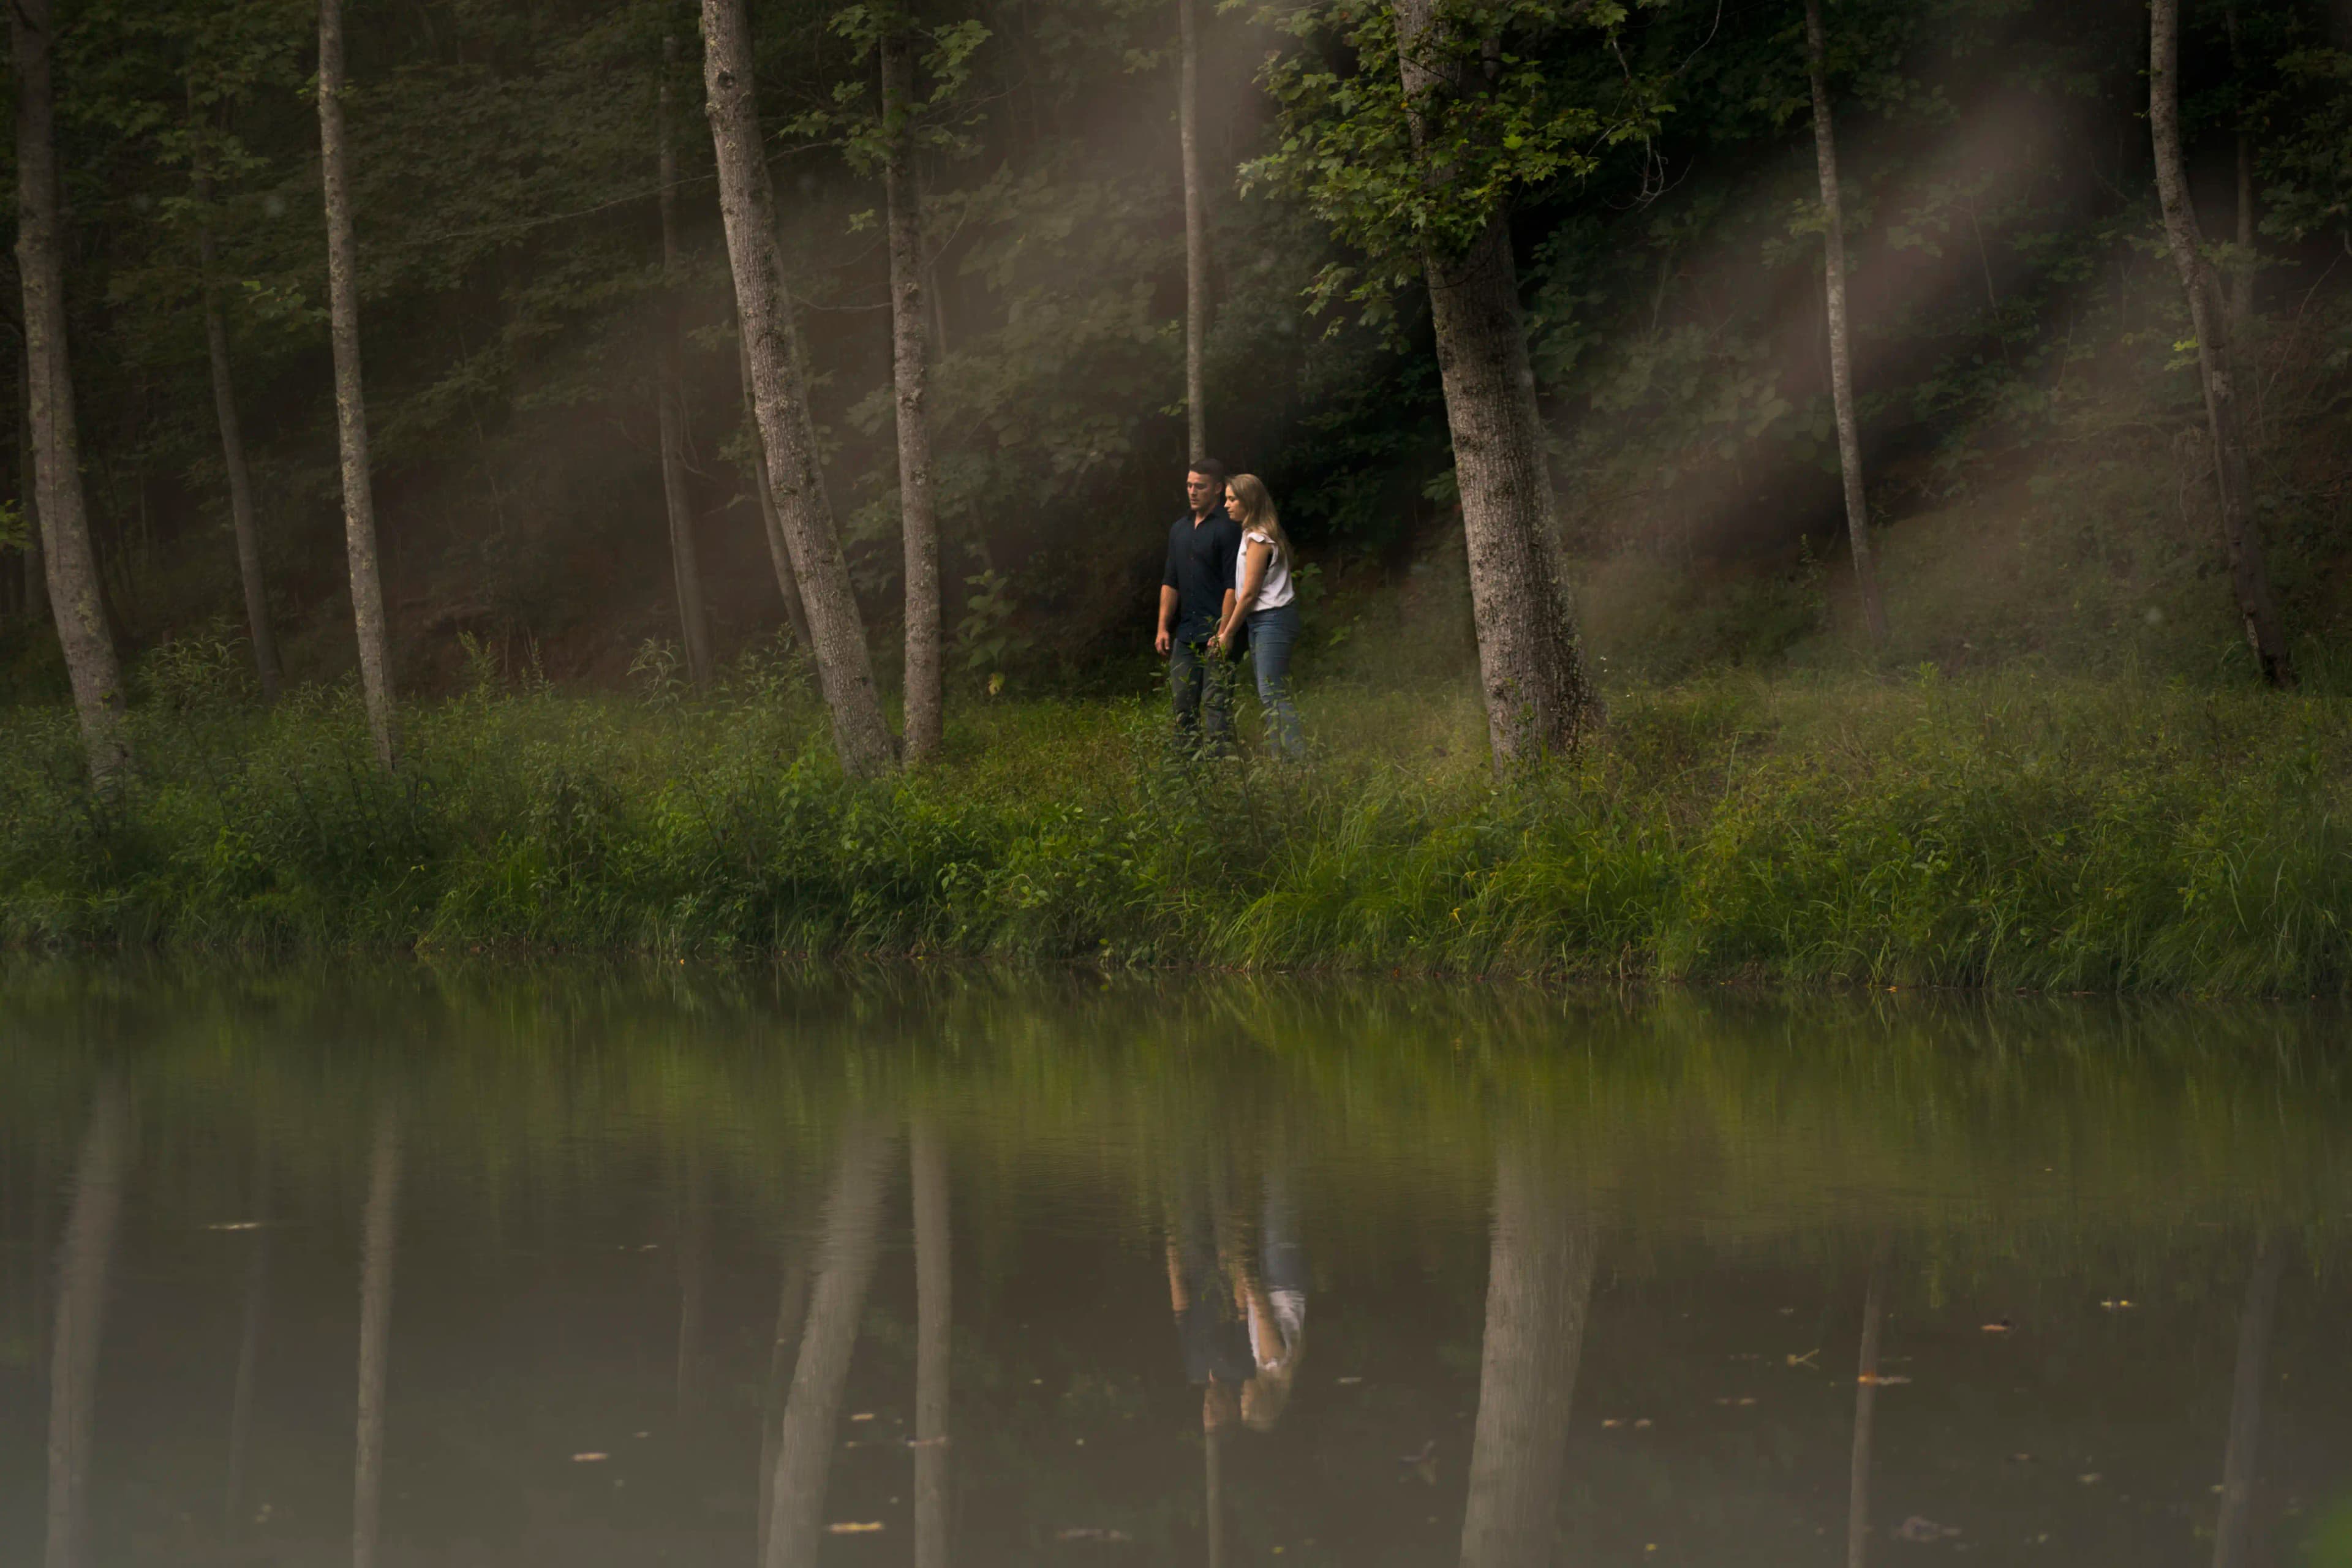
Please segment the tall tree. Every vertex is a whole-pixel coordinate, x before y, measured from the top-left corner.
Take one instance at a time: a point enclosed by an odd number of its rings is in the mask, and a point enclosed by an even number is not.
[[[118,1084],[110,1083],[100,1090],[83,1144],[68,1227],[58,1267],[55,1326],[50,1374],[45,1568],[82,1568],[89,1561],[88,1500],[89,1467],[95,1444],[96,1384],[108,1276],[121,1214],[132,1132],[127,1096]]]
[[[1866,628],[1874,647],[1884,646],[1889,633],[1872,555],[1851,353],[1842,195],[1828,81],[1825,36],[1821,0],[1805,0],[1807,48],[1818,174],[1823,211],[1825,294],[1833,403],[1851,552]]]
[[[927,405],[929,350],[924,298],[926,272],[919,195],[914,178],[914,30],[906,0],[895,0],[887,13],[877,42],[880,65],[883,159],[892,300],[893,371],[903,546],[906,700],[903,734],[906,760],[915,765],[937,756],[943,734],[942,618],[939,534],[932,468],[932,442]]]
[[[738,358],[748,454],[746,480],[757,500],[774,574],[792,631],[801,650],[813,653],[814,647],[804,604],[772,487],[767,479],[769,470],[765,444],[758,424],[749,355],[739,332]]]
[[[762,1568],[814,1568],[821,1522],[835,1442],[835,1429],[867,1289],[878,1255],[880,1222],[893,1140],[872,1124],[852,1124],[844,1135],[824,1219],[814,1279],[794,1372],[778,1431]]]
[[[1499,1150],[1477,1408],[1461,1551],[1462,1568],[1536,1568],[1551,1561],[1557,1509],[1594,1263],[1591,1222],[1572,1210],[1563,1173],[1520,1138]]]
[[[1188,461],[1207,457],[1204,374],[1206,330],[1208,318],[1205,193],[1199,152],[1199,46],[1196,0],[1177,0],[1180,27],[1180,132],[1186,249],[1186,331],[1185,358]]]
[[[389,1331],[393,1295],[400,1163],[399,1131],[394,1111],[387,1108],[380,1111],[374,1133],[370,1182],[363,1225],[353,1503],[352,1568],[373,1568],[379,1547],[384,1443]]]
[[[1423,246],[1423,258],[1465,529],[1484,696],[1496,765],[1573,751],[1585,731],[1593,706],[1557,536],[1556,501],[1519,300],[1517,270],[1506,214],[1472,197],[1475,210],[1460,215],[1466,245],[1438,238]],[[1451,102],[1472,91],[1473,43],[1434,0],[1393,0],[1398,58],[1412,140],[1426,182],[1447,183],[1453,149],[1444,125]]]
[[[673,85],[677,52],[676,37],[666,35],[662,41],[662,71],[657,93],[659,207],[662,250],[662,305],[658,328],[657,401],[661,468],[676,596],[689,675],[698,690],[708,690],[715,676],[715,661],[700,582],[684,454],[684,384],[680,363],[677,300],[681,267],[677,230],[677,162],[672,122]]]
[[[274,703],[279,695],[281,671],[268,605],[250,474],[234,380],[226,321],[218,292],[218,247],[213,221],[211,168],[205,126],[195,117],[195,91],[191,82],[191,164],[197,224],[199,278],[215,410],[231,504],[232,529],[246,609],[248,635],[264,699]]]
[[[2250,327],[2252,314],[2256,266],[2257,201],[2252,118],[2244,100],[2251,94],[2247,56],[2241,32],[2240,6],[2234,3],[2224,5],[2223,14],[2234,84],[2239,97],[2234,131],[2235,198],[2235,252],[2230,276],[2230,316],[2233,342],[2243,341]]]
[[[950,1414],[951,1323],[951,1251],[946,1152],[936,1122],[928,1113],[918,1113],[911,1132],[911,1176],[918,1302],[914,1514],[916,1568],[948,1568],[950,1509]]]
[[[359,279],[343,105],[346,86],[342,0],[320,0],[318,93],[323,193],[328,238],[330,314],[348,563],[362,678],[372,735],[380,764],[389,771],[397,765],[398,734],[387,623],[381,578],[359,335]]]
[[[845,772],[856,777],[879,774],[896,766],[897,748],[877,698],[865,632],[823,477],[815,433],[807,405],[798,338],[774,226],[774,199],[764,155],[755,90],[752,45],[743,0],[701,0],[708,110],[713,133],[722,216],[772,489],[807,615],[819,679],[832,719],[836,752]]]
[[[21,552],[24,576],[23,614],[37,626],[48,620],[48,596],[45,554],[41,543],[43,531],[36,475],[37,463],[31,415],[31,380],[29,353],[20,353],[20,408],[18,454],[19,503],[25,537]],[[19,331],[20,350],[25,342]]]
[[[48,600],[69,677],[87,758],[94,783],[104,788],[131,761],[121,670],[102,601],[97,559],[89,532],[81,478],[82,461],[67,336],[55,125],[53,0],[15,0],[9,6],[9,27],[16,70],[17,258],[21,284],[36,491]]]
[[[2273,598],[2252,498],[2252,468],[2231,331],[2231,316],[2208,256],[2188,184],[2179,119],[2179,0],[2150,0],[2149,119],[2156,179],[2167,237],[2188,300],[2212,446],[2225,549],[2243,630],[2263,679],[2273,687],[2292,687],[2294,679],[2290,653]]]

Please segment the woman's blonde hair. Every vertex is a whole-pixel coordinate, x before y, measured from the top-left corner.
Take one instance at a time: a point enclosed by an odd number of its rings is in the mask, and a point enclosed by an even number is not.
[[[1266,486],[1256,476],[1245,473],[1230,476],[1225,484],[1230,494],[1241,502],[1244,514],[1240,521],[1244,533],[1255,532],[1265,534],[1273,541],[1276,560],[1287,566],[1295,564],[1294,552]]]

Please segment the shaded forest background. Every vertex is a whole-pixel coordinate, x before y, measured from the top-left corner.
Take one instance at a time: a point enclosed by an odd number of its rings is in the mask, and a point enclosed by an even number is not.
[[[643,0],[368,0],[351,8],[349,111],[385,585],[403,690],[449,689],[470,667],[602,686],[667,669],[677,640],[656,430],[656,336],[665,318],[656,155],[666,34],[682,186],[690,491],[703,578],[722,658],[789,637],[755,499],[691,6]],[[1895,664],[2037,658],[2075,672],[2134,665],[2200,679],[2252,680],[2229,595],[2187,310],[2158,217],[2146,123],[2147,10],[2135,0],[1848,0],[1827,9],[1853,274],[1857,372]],[[1853,659],[1824,330],[1801,7],[1791,0],[1673,0],[1632,8],[1612,34],[1556,30],[1541,72],[1639,79],[1666,112],[1519,201],[1513,216],[1533,354],[1588,636],[1608,685],[1747,665]],[[950,675],[966,689],[1130,688],[1146,679],[1150,593],[1184,465],[1184,247],[1176,128],[1176,7],[1123,0],[927,4],[922,148]],[[236,643],[244,630],[199,290],[199,227],[214,229],[279,642],[291,679],[341,679],[355,666],[338,493],[314,100],[316,7],[295,0],[89,0],[62,8],[58,69],[71,341],[107,612],[130,656]],[[1309,563],[1310,671],[1398,682],[1463,675],[1474,658],[1444,415],[1423,297],[1334,241],[1266,160],[1314,110],[1314,73],[1345,49],[1329,7],[1202,9],[1203,160],[1211,179],[1210,449],[1268,479]],[[2246,345],[2262,531],[2305,681],[2336,687],[2352,596],[2352,15],[2322,0],[2189,6],[2186,122],[2205,229],[2249,309]],[[886,685],[898,658],[899,546],[880,180],[855,146],[876,90],[856,7],[763,0],[751,7],[782,227],[835,500]],[[0,553],[0,692],[47,704],[65,695],[64,668],[24,565],[21,506]],[[23,442],[0,454],[15,494],[28,485]],[[21,379],[0,393],[20,426]]]

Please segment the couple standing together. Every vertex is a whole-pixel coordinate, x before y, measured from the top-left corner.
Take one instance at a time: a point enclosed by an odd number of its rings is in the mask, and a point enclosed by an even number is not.
[[[1265,485],[1253,474],[1227,475],[1222,463],[1204,458],[1191,464],[1186,478],[1188,510],[1171,526],[1160,595],[1156,649],[1169,663],[1173,719],[1180,742],[1221,752],[1230,745],[1235,664],[1244,648],[1252,658],[1272,751],[1287,760],[1304,759],[1305,743],[1289,690],[1289,668],[1300,625],[1292,573],[1294,553]]]

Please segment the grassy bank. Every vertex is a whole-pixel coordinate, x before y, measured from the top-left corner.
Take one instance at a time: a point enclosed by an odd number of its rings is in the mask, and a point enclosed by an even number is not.
[[[1723,680],[1618,697],[1604,742],[1583,760],[1497,790],[1486,773],[1482,724],[1466,693],[1324,689],[1306,704],[1321,755],[1307,769],[1170,762],[1151,702],[961,702],[943,766],[884,787],[844,782],[802,681],[755,663],[709,701],[643,700],[495,688],[409,713],[410,763],[394,778],[373,769],[355,702],[315,690],[264,712],[198,667],[166,672],[136,720],[142,776],[110,801],[84,792],[69,720],[52,709],[0,716],[0,941],[462,950],[506,944],[665,952],[856,951],[1272,967],[1795,980],[2251,994],[2340,993],[2352,984],[2352,730],[2344,700],[2031,677]]]

